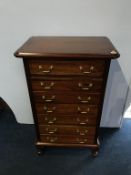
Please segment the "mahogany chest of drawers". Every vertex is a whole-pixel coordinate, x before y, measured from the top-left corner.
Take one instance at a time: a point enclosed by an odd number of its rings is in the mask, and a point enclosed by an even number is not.
[[[29,91],[34,120],[36,128],[37,138],[36,145],[40,153],[45,146],[89,147],[92,151],[93,155],[97,155],[99,149],[98,134],[102,110],[103,101],[109,68],[111,59],[119,58],[119,54],[114,47],[108,38],[104,37],[31,37],[22,47],[15,52],[15,56],[23,58],[25,70]]]

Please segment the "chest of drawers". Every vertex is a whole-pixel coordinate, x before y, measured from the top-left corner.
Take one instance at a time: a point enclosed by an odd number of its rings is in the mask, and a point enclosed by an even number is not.
[[[37,138],[36,145],[40,152],[46,146],[88,147],[91,148],[93,155],[97,155],[99,149],[98,134],[102,110],[103,101],[108,73],[111,59],[119,58],[119,54],[114,47],[108,38],[104,37],[31,37],[22,47],[15,52],[15,56],[23,58],[25,70],[32,108],[36,128]]]

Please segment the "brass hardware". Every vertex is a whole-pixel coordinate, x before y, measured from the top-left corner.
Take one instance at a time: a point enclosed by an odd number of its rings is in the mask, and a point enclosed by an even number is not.
[[[77,123],[78,121],[80,125],[86,125],[88,123],[88,119],[85,120],[85,122],[80,122],[80,120],[81,119],[77,118]]]
[[[80,132],[80,135],[85,135],[85,133]]]
[[[49,121],[48,124],[53,124],[55,122],[53,121]]]
[[[77,122],[80,122],[80,120],[81,119],[77,118]]]
[[[81,122],[78,124],[82,125],[86,125],[88,123],[84,122]]]
[[[92,88],[93,87],[93,83],[89,83],[88,86],[89,87],[83,87],[82,83],[78,83],[78,87],[82,89],[83,90],[88,90]]]
[[[88,131],[86,128],[84,131],[81,131],[78,129],[75,131],[81,135],[85,135],[89,132]]]
[[[49,134],[53,134],[59,129],[56,128],[52,129],[46,128],[46,130]]]
[[[56,120],[55,116],[52,120],[48,121],[48,124],[53,124]]]
[[[40,85],[43,86],[45,84],[42,82],[40,82]]]
[[[50,131],[47,133],[51,134],[54,134],[57,130],[53,130],[55,131]]]
[[[49,73],[53,70],[53,66],[52,64],[49,68],[49,70],[42,70],[43,68],[43,66],[41,65],[38,66],[39,70],[41,70],[43,71],[40,72],[45,73]]]
[[[57,120],[56,117],[53,117],[50,121],[47,116],[46,118],[45,116],[45,121],[49,122],[48,123],[48,124],[52,124]]]
[[[44,111],[47,113],[53,113],[55,111],[56,107],[52,107],[52,110],[49,110],[45,105],[44,107]]]
[[[50,99],[46,99],[45,95],[44,97],[43,95],[42,98],[45,102],[52,102],[55,98],[54,94]]]
[[[87,133],[88,131],[88,129],[85,129],[84,132]],[[76,131],[80,133],[81,132],[78,128]]]
[[[89,71],[83,71],[83,67],[81,66],[79,67],[82,72],[82,73],[87,74],[93,73],[91,72],[94,70],[94,66],[90,66]]]
[[[49,86],[44,86],[44,82],[40,82],[40,84],[45,90],[50,90],[54,85],[55,84],[54,82],[51,82]],[[44,87],[43,86],[44,86]]]
[[[49,121],[48,124],[53,124],[55,122],[53,121]]]
[[[49,120],[48,119],[48,117],[45,117],[45,121]]]
[[[117,54],[118,53],[114,50],[113,50],[109,53],[113,54]]]
[[[42,65],[39,65],[38,68],[41,69],[43,68]]]
[[[87,141],[87,140],[85,141],[81,141],[78,143],[83,144]]]
[[[56,141],[57,139],[57,137],[53,138],[51,138],[50,141],[51,143]]]
[[[56,133],[54,132],[56,131],[50,131],[47,133],[52,134]]]
[[[91,99],[90,95],[87,99],[88,100],[82,100],[82,99],[79,95],[78,98],[79,99],[81,103],[89,103],[89,102]]]
[[[47,140],[52,143],[56,141],[58,138],[56,137],[52,138],[48,137],[46,137]]]
[[[87,142],[87,139],[85,139],[82,141],[78,138],[75,140],[81,144],[83,144]]]
[[[78,105],[78,112],[80,112],[82,114],[87,114],[90,110],[90,108],[87,108],[86,111],[81,111],[80,107]]]

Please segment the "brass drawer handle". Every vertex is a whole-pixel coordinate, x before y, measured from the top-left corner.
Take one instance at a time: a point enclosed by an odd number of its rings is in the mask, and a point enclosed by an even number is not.
[[[81,141],[78,143],[82,144],[86,143],[87,139],[86,141]]]
[[[80,107],[78,105],[78,112],[80,112],[82,114],[87,114],[90,110],[90,108],[87,108],[86,111],[81,111]]]
[[[56,138],[52,138],[51,137],[50,142],[53,143],[57,141],[57,137]]]
[[[83,130],[85,131],[81,131],[78,129],[75,131],[80,134],[78,135],[86,135],[88,133],[88,129]]]
[[[54,101],[55,97],[54,94],[50,99],[46,99],[45,95],[44,97],[43,95],[42,98],[45,102],[50,102]]]
[[[49,122],[48,123],[48,124],[52,124],[57,120],[56,117],[53,117],[50,121],[47,116],[46,118],[45,116],[45,121]]]
[[[84,122],[81,122],[78,124],[82,125],[86,125],[88,123]]]
[[[53,119],[48,121],[48,124],[53,124],[56,120],[55,116]]]
[[[53,69],[54,68],[53,65],[49,66],[49,69],[47,70],[43,70],[42,71],[43,67],[44,66],[40,65],[38,67],[41,72],[44,73],[50,73]]]
[[[46,140],[52,143],[56,142],[58,138],[57,137],[51,138],[50,137],[46,137]]]
[[[55,122],[53,121],[48,121],[48,124],[53,124]]]
[[[44,82],[40,82],[40,84],[45,90],[49,90],[53,88],[51,87],[53,87],[55,83],[53,82],[49,83],[51,84],[47,86],[44,86]]]
[[[87,99],[88,100],[82,100],[82,99],[79,95],[78,97],[78,101],[79,99],[81,103],[89,103],[89,102],[91,99],[90,95]]]
[[[87,139],[84,139],[83,141],[78,138],[76,138],[76,141],[81,144],[83,144],[87,142]]]
[[[58,129],[56,128],[52,129],[46,128],[46,130],[49,134],[53,134],[57,132]]]
[[[81,66],[79,67],[82,73],[85,74],[89,74],[93,72],[94,68],[94,66],[90,66],[89,71],[83,71],[83,67]]]
[[[93,83],[89,83],[87,87],[83,87],[82,83],[78,83],[78,87],[82,89],[83,90],[89,90],[93,87]]]
[[[85,120],[85,122],[81,122],[79,118],[77,118],[77,123],[78,121],[80,125],[84,125],[88,124],[88,119]]]
[[[45,105],[44,107],[44,111],[47,113],[53,113],[56,109],[56,107],[52,107],[52,110],[49,110]]]

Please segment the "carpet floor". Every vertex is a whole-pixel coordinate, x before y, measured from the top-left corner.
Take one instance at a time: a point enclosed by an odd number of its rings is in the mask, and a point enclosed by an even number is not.
[[[121,129],[100,129],[100,136],[101,146],[100,151],[98,157],[94,158],[92,157],[89,149],[85,148],[46,148],[44,155],[40,156],[37,155],[35,145],[34,147],[35,132],[34,125],[22,124],[17,123],[14,117],[11,112],[6,111],[0,112],[0,175],[62,175],[68,175],[66,174],[75,175],[117,175],[115,174],[124,175],[131,175],[131,119],[124,119],[123,125]]]

